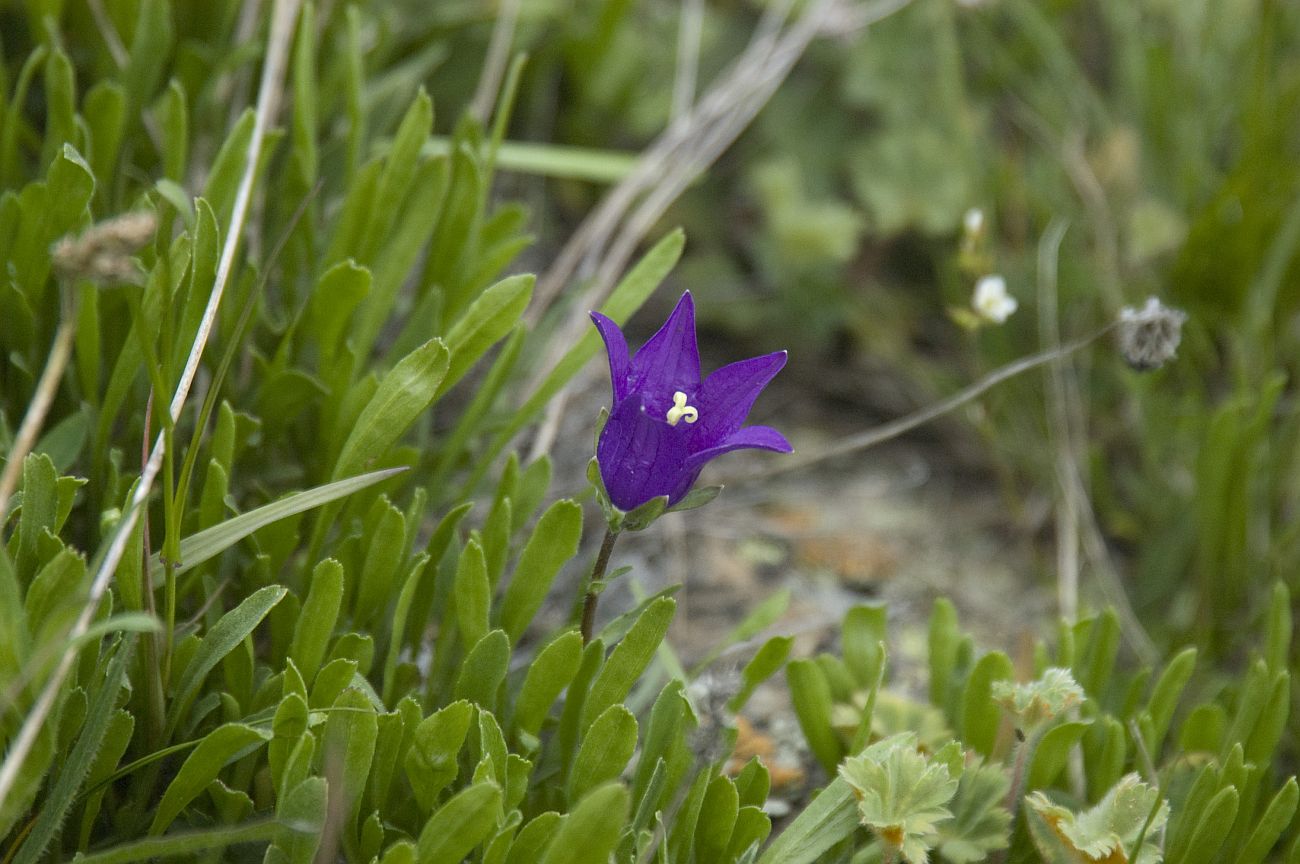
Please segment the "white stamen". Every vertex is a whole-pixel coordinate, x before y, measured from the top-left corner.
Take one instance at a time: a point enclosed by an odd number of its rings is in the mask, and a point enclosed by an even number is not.
[[[698,410],[694,407],[686,404],[688,395],[681,391],[676,391],[673,396],[673,406],[667,411],[666,418],[669,425],[676,426],[679,421],[684,419],[688,424],[692,424],[698,420]]]

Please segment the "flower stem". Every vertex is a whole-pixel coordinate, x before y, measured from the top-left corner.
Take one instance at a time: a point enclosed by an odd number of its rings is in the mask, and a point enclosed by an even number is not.
[[[608,528],[594,563],[591,575],[588,580],[582,609],[581,624],[581,633],[584,644],[591,642],[599,596],[604,587],[604,579],[618,534]]]
[[[765,472],[767,477],[805,468],[820,461],[844,455],[884,443],[974,400],[1001,382],[1043,365],[1056,361],[1088,346],[1115,329],[1119,322],[1113,322],[1088,335],[1053,348],[1018,359],[994,370],[962,390],[908,415],[847,437],[821,449],[796,458],[786,459]]]
[[[1010,830],[1014,836],[1019,809],[1020,800],[1024,796],[1029,765],[1037,745],[1042,736],[1042,730],[1033,730],[1026,736],[1017,729],[1018,741],[1013,765],[1011,786],[1003,805],[1011,814]],[[1002,864],[1006,859],[1008,848],[996,851],[989,860],[995,864]]]

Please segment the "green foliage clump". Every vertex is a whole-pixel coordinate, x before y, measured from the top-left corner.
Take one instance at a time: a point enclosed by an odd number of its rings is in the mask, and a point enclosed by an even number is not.
[[[978,654],[970,638],[960,632],[952,605],[940,600],[931,618],[928,707],[939,712],[947,730],[929,743],[912,732],[882,735],[878,712],[886,693],[882,689],[885,635],[883,607],[855,607],[844,618],[841,654],[790,663],[793,696],[801,727],[814,753],[844,760],[835,778],[760,857],[760,862],[853,862],[937,859],[955,864],[977,861],[1041,861],[1064,864],[1104,861],[1193,862],[1299,860],[1300,840],[1292,825],[1298,802],[1296,779],[1279,762],[1279,744],[1289,715],[1289,670],[1258,656],[1240,686],[1195,679],[1196,650],[1186,649],[1158,669],[1130,669],[1118,661],[1119,627],[1111,612],[1062,628],[1055,651],[1038,646],[1033,680],[1017,683],[1013,663],[1001,651]],[[1281,587],[1274,595],[1274,611],[1286,610],[1291,598]],[[1290,628],[1268,635],[1268,643],[1291,638]]]

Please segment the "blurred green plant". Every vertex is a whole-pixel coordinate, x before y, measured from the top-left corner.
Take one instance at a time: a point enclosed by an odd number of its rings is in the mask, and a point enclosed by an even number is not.
[[[1054,485],[1064,438],[1104,541],[1085,551],[1093,569],[1118,569],[1132,607],[1161,645],[1199,644],[1206,662],[1231,664],[1264,610],[1268,586],[1279,577],[1299,592],[1300,534],[1295,529],[1298,420],[1293,408],[1300,265],[1300,213],[1295,158],[1300,83],[1295,67],[1300,10],[1275,0],[1175,3],[912,0],[861,37],[815,46],[718,170],[674,211],[693,239],[681,270],[689,282],[716,286],[708,323],[764,341],[761,331],[789,333],[836,365],[857,353],[905,378],[904,404],[867,407],[905,411],[951,390],[958,381],[1046,345],[1041,315],[1066,332],[1083,330],[1154,294],[1191,314],[1177,367],[1144,376],[1084,362],[1066,364],[1072,416],[1088,416],[1088,429],[1061,430],[1038,382],[1024,381],[990,397],[972,419],[1016,514],[1034,510],[1024,500]],[[570,54],[538,48],[538,70],[573,87],[558,133],[586,146],[621,146],[670,121],[665,99],[626,98],[634,80],[667,82],[691,59],[647,47],[677,38],[675,6],[610,1],[592,4]],[[712,71],[768,6],[708,6],[700,23],[699,69]],[[1002,326],[970,334],[942,323],[945,309],[968,322],[973,287],[992,272],[1002,274],[1023,311]],[[1050,303],[1038,261],[1053,219],[1069,223]],[[966,249],[963,216],[973,208],[983,213],[982,243]]]

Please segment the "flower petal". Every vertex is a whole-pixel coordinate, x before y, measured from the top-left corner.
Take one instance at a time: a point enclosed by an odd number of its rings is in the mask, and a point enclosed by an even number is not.
[[[707,462],[725,453],[740,449],[752,448],[787,453],[792,452],[793,448],[780,432],[771,427],[758,425],[743,428],[730,435],[716,446],[691,453],[685,463],[688,469],[698,471]]]
[[[601,433],[597,447],[597,460],[609,500],[621,510],[630,511],[654,497],[668,495],[670,506],[685,496],[698,475],[698,469],[687,466],[687,436],[668,424],[649,415],[642,405],[641,394],[634,391],[616,405]]]
[[[631,366],[629,350],[624,336],[620,328],[613,320],[598,312],[593,311],[589,313],[605,344],[613,389],[613,399],[615,406],[626,397],[629,391],[628,377]]]
[[[760,392],[785,365],[787,357],[785,350],[729,364],[713,372],[702,384],[696,402],[701,417],[691,430],[692,449],[702,450],[716,445],[740,429]]]
[[[693,397],[700,385],[700,365],[695,330],[694,306],[691,294],[686,291],[660,330],[638,350],[631,364],[630,389],[644,393],[646,409],[653,415],[662,416],[672,404],[672,393],[682,391]]]

